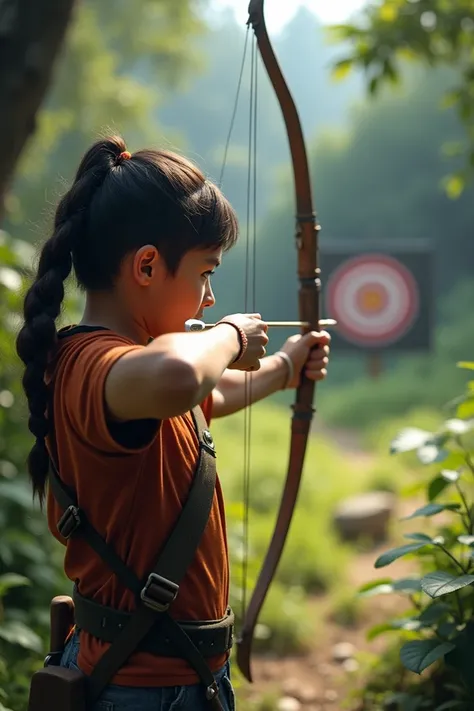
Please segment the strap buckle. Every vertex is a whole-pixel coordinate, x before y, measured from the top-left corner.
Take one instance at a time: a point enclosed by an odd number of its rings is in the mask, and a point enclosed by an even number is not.
[[[211,701],[218,697],[219,691],[218,685],[216,681],[214,681],[211,685],[206,688],[206,700]]]
[[[232,648],[234,644],[234,625],[230,625],[227,630],[226,639],[226,644],[227,650],[233,649]]]
[[[140,597],[146,606],[157,612],[165,612],[176,598],[179,591],[179,585],[155,573],[151,573],[148,577],[147,581],[140,593]]]
[[[214,441],[212,436],[209,430],[205,429],[202,433],[202,438],[200,443],[201,447],[207,451],[211,455],[216,458],[216,450]]]
[[[59,651],[57,652],[51,652],[45,657],[44,662],[44,666],[45,668],[51,666],[60,666],[60,663],[63,655],[63,651]]]
[[[80,508],[71,504],[64,512],[57,524],[58,531],[63,538],[69,539],[74,532],[82,525]]]

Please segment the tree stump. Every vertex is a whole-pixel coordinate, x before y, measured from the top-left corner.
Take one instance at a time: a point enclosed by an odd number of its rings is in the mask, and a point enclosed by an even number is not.
[[[354,541],[361,538],[367,538],[377,543],[387,540],[390,521],[395,510],[396,498],[393,494],[386,492],[369,492],[344,500],[336,509],[333,519],[334,524],[342,539],[348,541]]]

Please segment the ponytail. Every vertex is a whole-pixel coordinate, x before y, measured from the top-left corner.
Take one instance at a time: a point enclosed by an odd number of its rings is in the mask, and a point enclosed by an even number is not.
[[[46,370],[57,342],[56,320],[60,313],[64,295],[64,283],[71,272],[73,263],[72,256],[75,245],[80,239],[89,206],[94,194],[102,184],[107,174],[125,149],[122,138],[114,138],[98,142],[84,156],[72,186],[59,203],[56,213],[53,234],[46,242],[42,250],[35,279],[25,297],[23,310],[24,322],[16,341],[17,352],[25,367],[22,383],[27,398],[29,410],[28,428],[36,439],[28,457],[28,469],[33,488],[33,495],[38,496],[41,506],[44,502],[47,477],[49,469],[49,457],[46,443],[49,427],[47,415],[49,394],[45,379]]]

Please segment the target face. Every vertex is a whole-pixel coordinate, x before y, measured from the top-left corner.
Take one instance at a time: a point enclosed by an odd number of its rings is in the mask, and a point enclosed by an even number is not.
[[[329,314],[338,321],[338,331],[347,339],[360,345],[383,346],[388,345],[399,339],[412,325],[417,315],[419,307],[419,298],[417,285],[411,273],[396,259],[384,255],[366,254],[361,256],[347,260],[332,274],[327,287],[327,298]]]

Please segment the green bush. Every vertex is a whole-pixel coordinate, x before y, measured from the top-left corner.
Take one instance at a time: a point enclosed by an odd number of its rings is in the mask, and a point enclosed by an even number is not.
[[[427,469],[427,475],[421,477],[426,493],[426,504],[417,508],[406,520],[422,521],[423,525],[404,535],[405,543],[380,555],[374,564],[378,570],[405,556],[415,556],[418,561],[418,575],[400,580],[382,578],[365,585],[360,592],[364,596],[393,592],[407,597],[412,608],[401,617],[389,620],[368,632],[371,637],[387,632],[401,634],[400,661],[407,671],[419,674],[430,668],[432,683],[421,692],[415,688],[401,688],[394,697],[392,685],[390,701],[387,694],[384,699],[401,710],[424,708],[440,711],[454,708],[462,710],[472,709],[474,701],[474,679],[471,668],[474,651],[474,431],[474,380],[468,383],[466,394],[456,402],[454,416],[446,421],[433,432],[416,427],[404,428],[392,442],[392,453],[412,453]],[[467,371],[474,371],[474,363],[459,364]],[[435,683],[442,676],[443,684]]]
[[[23,711],[26,707],[29,680],[34,670],[40,666],[47,650],[49,634],[49,604],[53,595],[70,590],[70,585],[62,573],[62,547],[54,540],[47,529],[44,513],[34,504],[25,468],[26,457],[32,442],[28,433],[19,366],[14,349],[14,341],[19,321],[21,293],[24,285],[23,278],[32,260],[32,250],[30,246],[17,240],[9,240],[5,233],[0,233],[0,350],[0,508],[0,703],[14,711]]]

